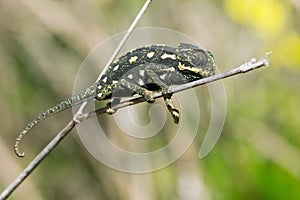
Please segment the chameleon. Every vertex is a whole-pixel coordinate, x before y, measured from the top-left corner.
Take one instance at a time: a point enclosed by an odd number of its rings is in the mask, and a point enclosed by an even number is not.
[[[24,157],[25,153],[19,151],[19,143],[28,132],[36,125],[45,119],[59,112],[86,101],[96,100],[100,101],[109,100],[107,113],[112,114],[116,111],[110,108],[113,103],[118,103],[122,97],[130,97],[137,94],[142,96],[146,102],[151,103],[155,102],[153,95],[155,91],[161,91],[166,105],[176,124],[179,122],[179,110],[175,106],[171,98],[172,94],[167,93],[169,87],[190,82],[214,75],[216,72],[216,66],[214,57],[212,53],[201,48],[193,44],[184,43],[180,43],[175,47],[169,46],[162,44],[157,44],[149,45],[137,48],[128,52],[111,63],[94,84],[82,91],[70,97],[39,115],[26,126],[15,140],[14,150],[18,157]]]

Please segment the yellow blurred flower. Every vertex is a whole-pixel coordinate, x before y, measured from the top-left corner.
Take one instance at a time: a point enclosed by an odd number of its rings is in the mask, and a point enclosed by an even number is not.
[[[300,34],[293,31],[291,31],[284,34],[279,41],[275,44],[274,61],[283,66],[289,66],[300,67]]]
[[[285,7],[282,5],[282,1],[278,0],[225,0],[225,9],[229,16],[233,19],[239,23],[247,25],[253,28],[258,32],[263,35],[269,36],[273,36],[277,34],[283,27],[285,23],[286,13]]]

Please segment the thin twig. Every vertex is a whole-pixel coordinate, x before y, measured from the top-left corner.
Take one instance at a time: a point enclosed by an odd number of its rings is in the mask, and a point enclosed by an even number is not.
[[[42,150],[13,182],[2,192],[0,196],[0,200],[6,199],[25,179],[41,162],[58,144],[75,126],[76,124],[81,122],[84,120],[97,115],[103,114],[107,112],[108,107],[104,107],[85,114],[78,115],[75,123],[73,120],[69,122],[67,126]],[[175,93],[198,86],[225,78],[242,73],[243,73],[269,65],[269,61],[268,57],[269,53],[267,53],[265,57],[257,61],[256,59],[251,59],[251,61],[247,62],[240,66],[236,68],[223,73],[202,79],[189,83],[173,87],[168,90],[168,93],[171,94]],[[145,100],[141,97],[136,97],[126,101],[122,102],[113,106],[112,109],[116,110],[122,108],[143,102]],[[154,94],[154,98],[158,98],[162,97],[162,92],[158,92]]]
[[[269,66],[269,60],[268,55],[269,57],[270,53],[269,51],[264,57],[257,61],[257,60],[253,58],[250,61],[243,64],[238,67],[222,73],[192,82],[187,83],[182,85],[174,86],[169,89],[168,90],[167,94],[172,94],[198,86],[202,85],[219,80],[233,76],[241,73],[245,73],[265,66]],[[115,111],[121,108],[122,108],[134,105],[145,101],[143,97],[134,97],[129,100],[125,101],[122,102],[111,107],[111,109],[115,110]],[[109,108],[107,107],[103,107],[93,111],[84,114],[78,115],[76,119],[80,122],[86,119],[102,114],[107,113],[107,112]],[[155,99],[158,98],[163,97],[162,93],[160,92],[156,92],[153,96]]]
[[[59,143],[74,127],[76,123],[72,120],[57,134],[55,138],[51,140],[49,144],[35,157],[30,163],[15,179],[0,195],[0,200],[3,200],[9,197],[14,190],[25,180],[42,161]]]
[[[16,178],[0,195],[0,200],[3,200],[8,198],[12,193],[33,171],[41,162],[58,144],[74,127],[77,123],[73,120],[72,120],[64,127],[62,131],[59,132],[57,136],[53,139],[51,141],[27,166]],[[153,1],[151,0],[146,0],[145,4],[143,6],[128,29],[118,46],[110,58],[106,65],[104,69],[96,81],[97,82],[108,67],[115,59],[118,54],[124,45],[134,29],[151,3]],[[80,107],[77,112],[75,116],[78,115],[83,112],[88,102],[84,102]]]
[[[132,23],[122,39],[115,51],[113,53],[106,65],[105,67],[95,82],[98,82],[107,69],[116,58],[122,48],[125,44],[134,29],[139,21],[142,17],[145,12],[150,5],[152,1],[153,0],[147,0]],[[75,115],[75,117],[78,115],[82,114],[83,110],[84,110],[88,103],[87,100],[86,102],[82,103],[80,107]]]

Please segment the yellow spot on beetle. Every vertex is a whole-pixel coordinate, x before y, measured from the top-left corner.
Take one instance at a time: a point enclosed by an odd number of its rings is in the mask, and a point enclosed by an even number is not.
[[[181,70],[185,70],[186,69],[185,65],[180,62],[179,61],[178,69]]]
[[[140,70],[139,72],[140,76],[144,76],[145,74],[145,70]]]
[[[106,76],[103,80],[104,84],[105,83],[107,82],[107,78]]]
[[[164,74],[160,76],[159,75],[160,79],[165,80],[165,78],[167,74]]]
[[[113,71],[117,71],[119,69],[119,65],[116,65],[113,70]]]
[[[130,79],[134,78],[133,77],[133,74],[129,74],[128,77]]]
[[[150,58],[152,58],[154,56],[155,52],[149,52],[148,54],[147,52],[147,57]]]
[[[138,83],[140,84],[138,85],[142,85],[140,86],[144,85],[144,83],[142,79],[139,79]]]
[[[138,60],[138,56],[134,56],[130,58],[128,62],[131,64],[134,62],[136,62]]]
[[[165,53],[160,57],[163,59],[169,58],[175,60],[176,60],[177,56],[176,58],[176,54],[169,54]]]
[[[180,62],[179,61],[178,69],[181,70],[186,70],[190,71],[194,73],[198,73],[202,71],[203,70],[199,68],[189,67],[191,66],[186,66]]]

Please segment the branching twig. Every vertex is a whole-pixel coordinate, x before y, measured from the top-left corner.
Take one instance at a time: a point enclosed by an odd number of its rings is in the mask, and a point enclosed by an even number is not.
[[[187,83],[185,84],[172,87],[168,90],[167,94],[171,94],[179,92],[185,90],[208,83],[212,82],[233,76],[241,73],[245,73],[255,69],[261,68],[261,67],[270,65],[269,64],[269,60],[268,56],[270,53],[269,51],[264,57],[257,61],[255,58],[251,59],[250,61],[243,64],[238,67],[223,73],[222,73],[202,79],[192,82]],[[143,97],[135,97],[131,99],[112,106],[111,109],[116,110],[133,105],[144,102],[145,101]],[[82,121],[91,117],[102,114],[107,113],[108,107],[104,107],[93,111],[77,116],[77,120],[81,122]],[[161,92],[156,92],[153,96],[155,99],[158,98],[163,97]]]
[[[106,113],[109,107],[104,107],[88,113],[82,114],[77,116],[76,121],[70,121],[64,129],[60,132],[52,140],[34,159],[12,183],[2,192],[0,196],[0,200],[6,199],[18,186],[41,162],[58,144],[75,126],[76,124],[81,122],[86,119],[90,118],[94,116]],[[170,88],[168,91],[169,95],[175,93],[208,83],[212,82],[233,76],[238,74],[243,73],[269,65],[269,61],[268,56],[271,53],[267,53],[265,57],[257,61],[256,59],[251,59],[251,61],[245,63],[238,67],[223,73],[222,73],[209,77],[192,82]],[[113,106],[112,109],[116,110],[139,103],[144,102],[144,97],[135,97],[131,99],[120,103]],[[158,92],[154,94],[154,98],[158,98],[162,97],[162,92]]]
[[[95,82],[98,82],[103,74],[105,73],[107,69],[116,58],[122,48],[128,39],[134,29],[139,21],[142,17],[145,12],[149,6],[151,4],[152,0],[146,0],[145,4],[144,5],[130,26],[116,49],[113,53],[106,65],[101,74],[100,74]],[[84,102],[80,107],[75,115],[75,116],[81,114],[85,108],[87,106],[88,102]]]

